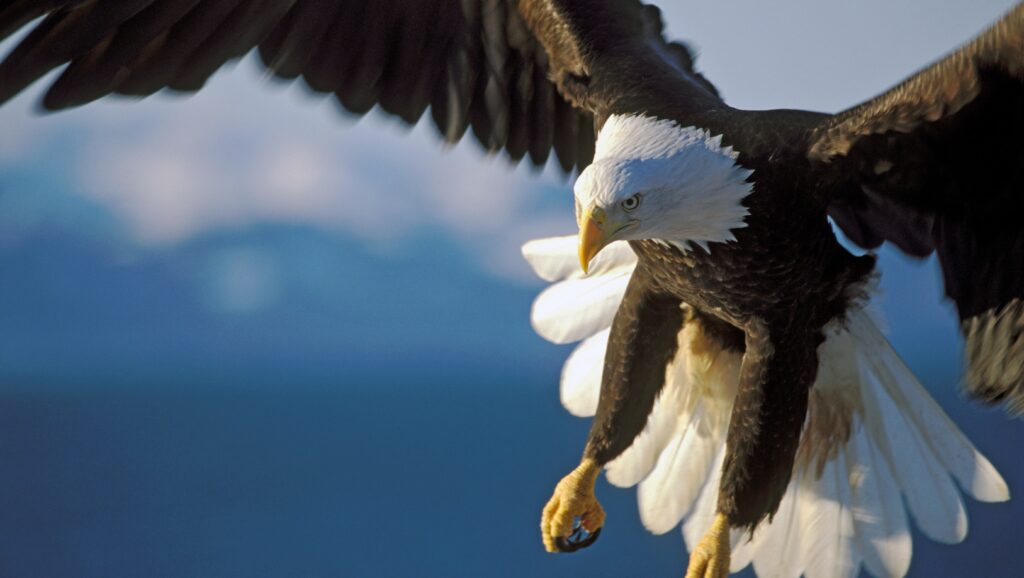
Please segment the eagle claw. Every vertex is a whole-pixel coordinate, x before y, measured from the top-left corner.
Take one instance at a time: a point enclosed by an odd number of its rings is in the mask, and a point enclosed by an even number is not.
[[[544,508],[541,521],[542,539],[548,552],[573,552],[589,546],[595,542],[599,536],[605,517],[604,511],[594,494],[594,487],[600,468],[593,460],[585,459],[575,470],[561,480],[556,487],[552,497]]]
[[[560,553],[570,553],[590,546],[597,540],[601,532],[601,528],[598,528],[592,532],[589,532],[583,528],[581,524],[577,523],[574,527],[572,534],[568,538],[558,537],[555,540],[555,546]]]
[[[725,515],[719,513],[716,516],[712,526],[694,548],[691,554],[685,578],[728,578],[730,571],[730,539],[729,524]]]

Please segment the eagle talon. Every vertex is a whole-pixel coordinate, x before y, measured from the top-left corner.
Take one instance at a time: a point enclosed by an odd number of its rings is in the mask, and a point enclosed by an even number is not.
[[[569,553],[586,548],[593,544],[597,540],[600,535],[601,531],[600,527],[590,532],[583,528],[581,523],[574,526],[573,532],[568,538],[557,537],[555,540],[555,546],[560,553]]]
[[[685,578],[727,578],[730,572],[730,556],[731,552],[729,524],[725,515],[720,513],[716,515],[715,519],[711,527],[694,548],[691,554]]]
[[[575,470],[561,480],[556,487],[552,497],[544,508],[541,521],[542,539],[547,551],[555,553],[560,552],[572,552],[588,547],[596,541],[604,523],[605,515],[604,511],[594,494],[594,487],[600,468],[592,459],[585,459]]]

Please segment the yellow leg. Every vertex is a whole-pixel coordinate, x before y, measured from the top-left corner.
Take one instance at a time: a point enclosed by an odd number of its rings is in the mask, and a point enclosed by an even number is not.
[[[717,514],[711,527],[698,543],[691,554],[685,578],[727,578],[729,574],[730,558],[730,533],[728,520],[724,514]]]
[[[579,466],[558,483],[551,498],[543,510],[541,523],[542,539],[546,550],[550,552],[572,551],[577,548],[567,547],[566,539],[574,532],[574,519],[580,516],[582,528],[594,537],[604,524],[605,514],[594,493],[594,487],[601,468],[591,459],[584,459]],[[588,546],[591,540],[577,547]]]

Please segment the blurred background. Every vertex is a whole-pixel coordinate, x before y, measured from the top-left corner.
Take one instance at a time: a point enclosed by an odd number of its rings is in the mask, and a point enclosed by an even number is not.
[[[359,120],[339,114],[336,103],[266,79],[254,58],[222,71],[194,99],[164,94],[139,103],[113,99],[56,115],[37,115],[38,87],[0,109],[0,577],[550,576],[632,577],[681,575],[687,558],[679,531],[653,537],[640,526],[633,491],[598,485],[610,522],[597,546],[572,556],[547,555],[539,542],[539,513],[558,479],[576,464],[589,424],[561,410],[556,387],[567,348],[549,345],[530,331],[530,302],[541,287],[522,261],[517,247],[530,238],[574,232],[570,180],[484,156],[471,141],[446,150],[425,122],[410,131],[378,113]],[[878,93],[978,32],[1013,3],[1009,0],[715,2],[662,2],[671,36],[690,40],[701,53],[697,64],[735,107],[840,110]],[[962,400],[957,388],[961,360],[955,314],[942,300],[937,267],[882,251],[882,309],[890,321],[890,339],[936,398],[1018,492],[1024,491],[1024,466],[1019,458],[1020,423]],[[1015,550],[1024,505],[967,503],[972,528],[965,544],[950,548],[916,535],[911,576],[1020,576],[1024,567]]]

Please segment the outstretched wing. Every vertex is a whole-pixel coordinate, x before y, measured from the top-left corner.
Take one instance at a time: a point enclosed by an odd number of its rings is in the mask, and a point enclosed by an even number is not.
[[[813,132],[809,154],[839,193],[830,206],[830,215],[853,241],[869,249],[889,240],[911,255],[922,257],[936,252],[942,267],[947,295],[955,301],[967,341],[967,384],[971,393],[989,401],[1007,401],[1012,412],[1024,412],[1024,229],[1021,225],[1024,203],[1024,7],[1022,3],[970,43],[878,97],[828,119]]]
[[[301,77],[314,92],[332,93],[349,112],[362,115],[377,106],[413,125],[429,107],[436,128],[448,143],[460,140],[468,128],[489,152],[505,150],[514,162],[528,154],[534,165],[543,166],[553,148],[565,172],[587,165],[594,151],[593,117],[589,111],[571,106],[558,92],[557,76],[589,69],[582,55],[594,42],[594,28],[581,19],[613,14],[621,20],[606,22],[601,33],[614,40],[631,33],[628,22],[639,22],[638,38],[650,38],[674,65],[692,73],[694,63],[684,46],[663,41],[659,12],[634,0],[588,2],[588,13],[575,13],[556,2],[525,0],[279,0],[126,0],[111,2],[71,0],[15,1],[0,8],[0,41],[37,18],[42,18],[0,65],[0,103],[4,102],[53,69],[67,65],[43,97],[43,107],[53,110],[80,105],[113,93],[143,97],[165,89],[196,92],[219,67],[256,49],[271,74],[286,81]],[[520,7],[546,41],[542,46],[520,13]],[[551,59],[543,46],[555,51]]]

